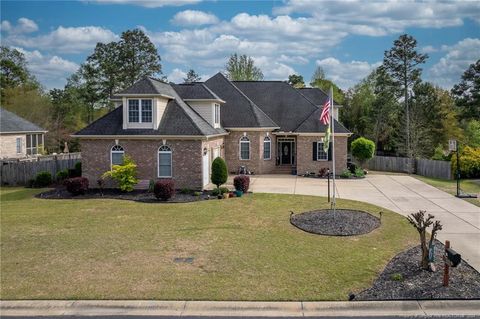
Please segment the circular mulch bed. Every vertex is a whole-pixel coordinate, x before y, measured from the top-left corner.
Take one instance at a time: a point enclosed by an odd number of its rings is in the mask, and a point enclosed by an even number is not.
[[[316,234],[334,236],[349,236],[365,234],[370,232],[380,226],[380,219],[368,213],[358,210],[336,209],[335,213],[330,209],[324,209],[292,215],[290,221],[296,227],[307,232]]]
[[[421,250],[419,246],[409,249],[397,255],[390,261],[371,287],[359,293],[355,296],[354,300],[400,300],[423,299],[480,299],[480,273],[473,268],[464,260],[455,268],[450,268],[450,279],[448,288],[442,286],[443,281],[444,263],[442,259],[444,250],[444,246],[441,242],[435,241],[435,260],[436,272],[432,272],[423,270],[419,267],[419,263],[421,256]]]

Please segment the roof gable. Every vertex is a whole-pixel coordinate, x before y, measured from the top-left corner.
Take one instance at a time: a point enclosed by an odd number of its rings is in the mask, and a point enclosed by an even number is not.
[[[178,84],[172,84],[172,86],[182,99],[187,100],[222,100],[217,95],[204,84],[197,82],[192,83]]]
[[[134,94],[143,95],[164,95],[169,96],[168,92],[169,92],[171,88],[169,84],[159,80],[149,77],[145,77],[135,83],[131,86],[115,94],[115,96],[130,95],[136,95]]]
[[[312,88],[298,88],[299,92],[312,102],[314,104],[318,106],[323,106],[327,100],[328,98],[328,94],[324,92],[324,91],[320,89],[315,87],[310,87]],[[335,101],[334,101],[334,106],[342,106]]]
[[[280,126],[274,121],[259,107],[233,83],[226,78],[223,74],[218,73],[206,81],[205,84],[208,88],[215,92],[220,98],[226,102],[221,108],[221,118],[222,126],[229,128],[252,127],[267,127],[276,128]]]
[[[15,114],[0,107],[0,133],[27,132],[46,132],[46,130],[27,120],[22,118]]]

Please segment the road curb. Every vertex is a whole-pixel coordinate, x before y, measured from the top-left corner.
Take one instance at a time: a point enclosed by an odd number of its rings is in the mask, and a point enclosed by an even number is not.
[[[370,301],[348,302],[246,302],[224,301],[178,301],[118,300],[89,300],[67,301],[56,300],[46,301],[22,300],[24,301],[0,301],[0,316],[58,316],[62,315],[79,316],[104,316],[109,315],[134,316],[231,316],[254,317],[286,317],[337,316],[362,316],[366,317],[387,316],[400,316],[467,315],[480,315],[480,300],[424,301]]]

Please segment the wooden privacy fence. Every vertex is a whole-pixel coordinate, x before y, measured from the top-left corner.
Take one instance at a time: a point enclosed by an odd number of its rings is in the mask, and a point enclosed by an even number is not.
[[[46,171],[52,174],[52,178],[56,177],[57,172],[67,169],[74,169],[75,164],[81,160],[81,153],[70,153],[66,154],[42,156],[35,158],[16,160],[0,160],[0,185],[26,185],[30,179],[34,179],[39,172]]]
[[[442,161],[423,159],[412,159],[400,157],[375,156],[367,162],[367,168],[371,170],[394,172],[413,173],[424,176],[429,177],[445,179],[451,179],[453,178],[451,170],[451,163],[447,161]]]

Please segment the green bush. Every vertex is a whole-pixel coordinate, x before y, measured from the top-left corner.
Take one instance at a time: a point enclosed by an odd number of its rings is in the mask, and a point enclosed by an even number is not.
[[[341,178],[351,178],[352,176],[352,174],[348,169],[343,171],[342,172],[340,175]]]
[[[391,275],[391,279],[394,281],[400,281],[400,282],[404,280],[403,275],[400,273],[395,273]]]
[[[212,196],[217,196],[221,194],[220,188],[216,188],[212,190],[211,193]]]
[[[35,184],[34,182],[35,187],[46,187],[52,184],[52,177],[51,173],[44,171],[37,173],[35,180]]]
[[[220,187],[219,189],[221,194],[229,193],[229,189],[226,187]]]
[[[137,166],[133,160],[128,156],[124,156],[123,163],[122,165],[113,165],[112,170],[104,173],[101,177],[107,178],[111,178],[117,182],[119,186],[120,190],[127,192],[134,191],[134,186],[138,183],[137,174]]]
[[[202,195],[202,192],[196,191],[193,193],[193,195],[198,197]]]
[[[152,178],[149,182],[148,192],[151,193],[155,192],[154,191],[155,182]]]
[[[81,177],[82,175],[82,164],[81,162],[77,162],[74,167],[75,171],[76,177]]]
[[[434,150],[434,155],[430,158],[433,160],[447,161],[449,160],[447,154],[446,156],[443,148],[441,144],[439,144]]]
[[[61,182],[65,180],[69,177],[69,174],[67,169],[57,172],[56,176],[56,180],[60,182]]]
[[[365,175],[364,170],[361,168],[356,168],[354,172],[355,177],[364,177]]]
[[[193,191],[189,188],[182,188],[180,191],[181,194],[191,194],[192,192]]]
[[[361,137],[354,140],[351,144],[351,150],[352,154],[359,162],[361,166],[368,160],[372,158],[374,156],[375,148],[375,143],[372,141],[368,139]]]
[[[467,146],[460,150],[460,155],[459,153],[460,161],[460,173],[462,177],[467,178],[480,178],[480,148],[474,148]],[[457,166],[457,158],[454,154],[451,159],[452,171],[455,175]]]
[[[212,167],[211,182],[219,188],[221,184],[227,183],[228,173],[227,167],[225,161],[220,157],[216,157],[212,163]]]

